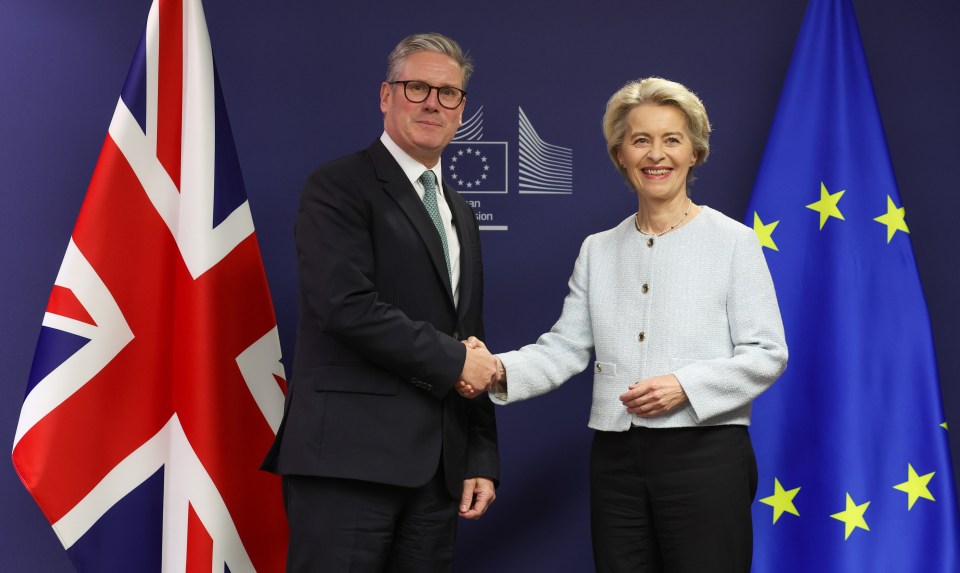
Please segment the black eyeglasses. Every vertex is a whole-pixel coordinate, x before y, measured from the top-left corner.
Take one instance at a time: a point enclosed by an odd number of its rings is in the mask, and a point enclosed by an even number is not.
[[[440,105],[448,109],[455,109],[460,106],[466,96],[466,92],[460,89],[449,86],[439,87],[430,85],[424,82],[415,80],[408,80],[404,81],[395,81],[389,82],[390,85],[401,84],[404,86],[404,96],[412,103],[421,103],[428,99],[432,90],[436,90],[438,95],[438,100]]]

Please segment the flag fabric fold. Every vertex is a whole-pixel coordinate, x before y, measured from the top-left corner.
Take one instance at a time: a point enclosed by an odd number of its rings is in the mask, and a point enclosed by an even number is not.
[[[283,571],[287,536],[279,479],[257,469],[278,428],[286,386],[273,307],[214,62],[200,0],[154,0],[45,312],[12,452],[13,464],[79,571]]]
[[[787,372],[755,404],[751,432],[760,466],[758,500],[754,507],[755,547],[754,572],[960,572],[957,500],[928,315],[910,241],[910,231],[896,183],[851,0],[811,0],[806,12],[746,216],[763,245],[778,294],[791,356]]]

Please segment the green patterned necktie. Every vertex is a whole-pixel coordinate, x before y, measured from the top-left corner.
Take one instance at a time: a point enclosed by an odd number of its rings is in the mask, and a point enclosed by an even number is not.
[[[437,202],[437,184],[436,177],[433,171],[428,170],[423,173],[419,179],[424,188],[424,195],[423,200],[425,207],[439,234],[441,241],[448,274],[448,279],[452,279],[448,244],[445,230],[442,221]]]

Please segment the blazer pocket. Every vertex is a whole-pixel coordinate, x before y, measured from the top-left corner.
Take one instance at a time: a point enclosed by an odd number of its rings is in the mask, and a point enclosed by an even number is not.
[[[325,364],[315,368],[311,371],[312,385],[315,391],[322,392],[333,392],[356,393],[380,395],[396,395],[399,390],[400,380],[398,376],[380,368],[363,364]]]
[[[594,364],[593,371],[595,375],[617,376],[617,364],[613,363],[596,361]]]

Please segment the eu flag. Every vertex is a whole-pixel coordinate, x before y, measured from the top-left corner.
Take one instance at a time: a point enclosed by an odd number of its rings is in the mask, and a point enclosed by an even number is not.
[[[746,220],[758,234],[774,278],[791,354],[789,369],[754,406],[752,434],[760,466],[758,501],[754,506],[755,572],[958,572],[958,512],[929,321],[910,241],[910,229],[896,184],[851,0],[810,0],[756,182]]]

